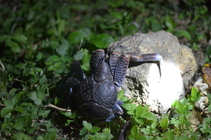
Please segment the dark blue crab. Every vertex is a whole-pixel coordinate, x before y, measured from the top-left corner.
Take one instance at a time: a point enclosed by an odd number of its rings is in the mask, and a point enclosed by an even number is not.
[[[77,98],[77,101],[82,112],[87,116],[94,119],[105,119],[109,122],[114,118],[122,115],[123,113],[121,106],[123,103],[123,101],[117,100],[117,87],[121,86],[125,78],[126,72],[130,61],[139,62],[158,62],[163,58],[158,54],[142,54],[142,55],[134,53],[130,53],[122,54],[115,52],[112,53],[108,56],[106,56],[104,50],[98,49],[92,53],[92,56],[90,62],[91,69],[92,75],[86,79],[78,61],[73,61],[73,66],[76,67],[76,71],[79,75],[79,80],[73,77],[69,77],[66,81],[66,84],[69,85],[70,95],[75,94]]]

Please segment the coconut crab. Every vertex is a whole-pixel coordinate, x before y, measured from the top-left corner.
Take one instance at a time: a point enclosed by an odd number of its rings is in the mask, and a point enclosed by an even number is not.
[[[75,69],[78,76],[79,74],[79,80],[72,76],[66,79],[66,86],[69,90],[69,94],[66,98],[68,102],[71,95],[76,95],[76,101],[79,105],[79,107],[84,114],[90,118],[95,119],[104,119],[108,122],[117,117],[122,115],[123,113],[121,106],[123,103],[123,101],[117,99],[117,87],[122,86],[126,73],[130,61],[137,62],[158,62],[158,65],[163,56],[157,54],[142,54],[130,53],[130,52],[123,54],[116,52],[111,52],[108,57],[103,49],[98,49],[92,53],[90,64],[92,76],[86,78],[82,69],[80,65],[79,61],[74,61],[72,66],[76,68]],[[160,66],[159,69],[160,71]]]

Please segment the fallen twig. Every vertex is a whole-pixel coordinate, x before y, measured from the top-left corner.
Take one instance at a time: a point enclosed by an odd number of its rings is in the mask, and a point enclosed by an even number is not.
[[[53,108],[60,111],[71,112],[71,109],[60,108],[60,107],[54,105],[49,103],[49,104],[44,107],[48,107]]]

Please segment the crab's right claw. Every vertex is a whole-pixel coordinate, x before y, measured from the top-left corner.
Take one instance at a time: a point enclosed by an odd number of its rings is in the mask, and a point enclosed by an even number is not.
[[[136,61],[141,62],[156,62],[159,69],[160,78],[162,74],[161,70],[161,66],[163,59],[161,55],[159,54],[154,53],[150,54],[145,54],[141,55],[140,59]]]
[[[139,55],[141,54],[132,53],[128,53],[126,54],[130,56],[130,60],[134,62],[143,62],[141,63],[147,62],[145,63],[153,62],[157,63],[159,69],[160,77],[161,75],[161,64],[163,60],[162,56],[159,54],[154,53],[148,54],[143,54]]]

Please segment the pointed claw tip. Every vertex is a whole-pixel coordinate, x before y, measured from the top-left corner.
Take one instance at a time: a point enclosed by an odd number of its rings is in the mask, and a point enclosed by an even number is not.
[[[155,60],[159,61],[163,59],[161,55],[160,54],[156,54],[155,59]]]

